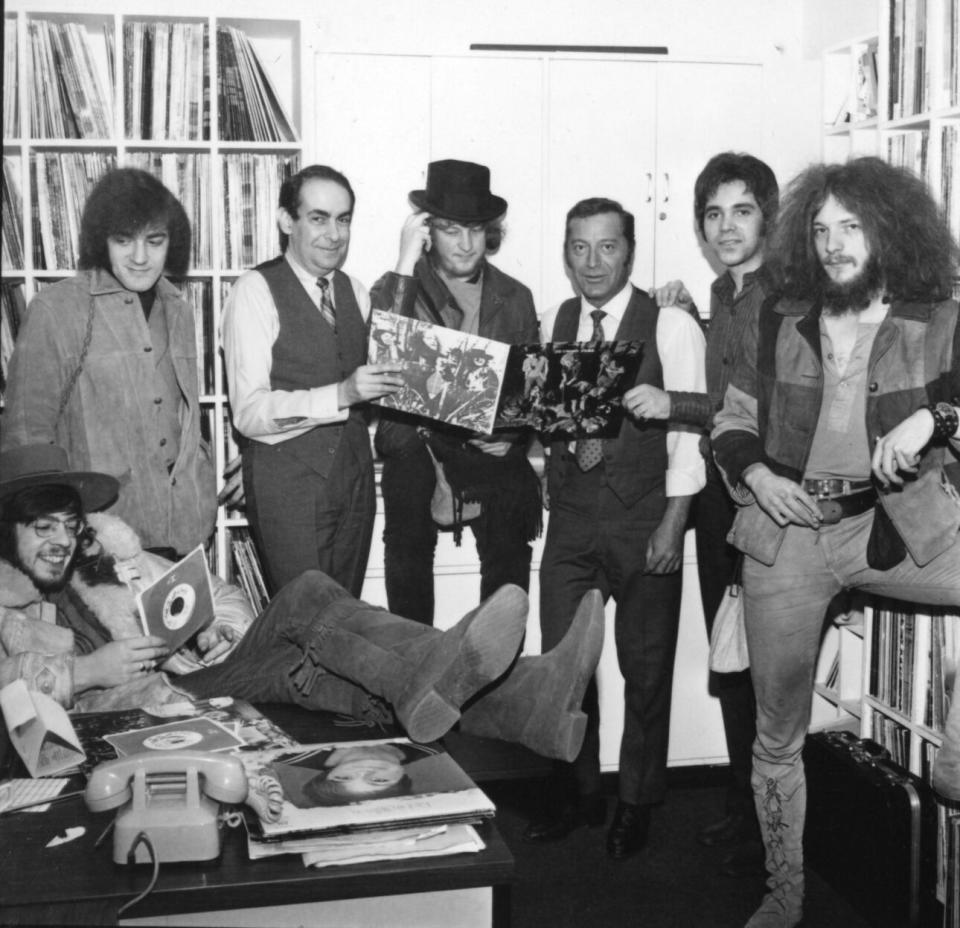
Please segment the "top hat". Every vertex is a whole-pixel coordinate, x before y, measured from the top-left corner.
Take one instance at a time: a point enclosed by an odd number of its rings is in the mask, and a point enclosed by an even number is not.
[[[33,487],[58,485],[71,487],[79,493],[85,511],[96,511],[111,503],[118,496],[119,482],[113,477],[103,473],[69,471],[66,451],[57,446],[48,443],[26,445],[10,449],[0,455],[0,508],[7,499],[22,490]]]
[[[490,193],[490,170],[485,166],[470,162],[448,159],[429,163],[427,173],[426,189],[410,191],[409,198],[416,207],[438,217],[464,223],[474,223],[490,221],[504,214],[507,209],[507,201]]]

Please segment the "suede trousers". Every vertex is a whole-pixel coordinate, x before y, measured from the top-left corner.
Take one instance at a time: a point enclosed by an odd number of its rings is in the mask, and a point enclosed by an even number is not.
[[[843,589],[858,590],[892,598],[934,605],[960,606],[960,541],[921,568],[908,556],[898,565],[884,572],[867,566],[866,551],[874,516],[873,510],[818,529],[789,525],[775,563],[768,567],[747,556],[744,566],[745,621],[752,676],[757,702],[757,734],[753,759],[755,791],[776,782],[782,795],[797,796],[801,809],[805,786],[801,754],[809,721],[815,669],[827,606],[835,595]],[[797,826],[802,833],[802,812]]]
[[[673,670],[680,611],[682,572],[659,576],[645,573],[645,553],[649,537],[661,521],[666,503],[662,483],[631,507],[626,507],[607,484],[603,462],[585,474],[570,460],[559,498],[552,499],[545,546],[540,572],[540,619],[544,654],[562,639],[585,592],[599,588],[605,601],[612,596],[617,603],[614,624],[618,663],[624,678],[625,713],[619,763],[619,799],[632,803],[654,803],[663,799],[666,789],[666,769]],[[595,679],[587,689],[583,706],[588,718],[586,737],[579,755],[571,767],[558,769],[559,779],[566,779],[581,796],[601,790],[599,751],[599,704]]]
[[[385,547],[385,581],[389,608],[396,613],[431,626],[434,619],[434,559],[439,529],[430,514],[430,504],[435,485],[435,469],[425,444],[420,442],[405,455],[384,457],[381,484],[385,515],[384,541]],[[528,591],[532,548],[524,539],[520,526],[508,519],[494,520],[481,511],[480,517],[468,524],[475,537],[481,572],[480,601],[484,600],[504,584],[512,583]]]

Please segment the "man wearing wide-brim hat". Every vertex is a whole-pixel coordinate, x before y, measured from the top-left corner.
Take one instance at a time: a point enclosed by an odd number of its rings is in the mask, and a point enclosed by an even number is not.
[[[477,544],[481,573],[481,599],[507,581],[528,589],[532,541],[539,531],[541,514],[539,483],[526,457],[526,438],[522,433],[482,436],[384,410],[377,432],[376,447],[384,461],[381,485],[384,500],[386,589],[390,608],[431,625],[434,611],[433,562],[438,530],[429,512],[436,480],[435,469],[426,442],[442,465],[453,489],[463,500],[481,502],[481,515],[471,523]],[[538,323],[530,290],[492,265],[487,258],[499,248],[507,201],[491,191],[490,168],[473,162],[448,159],[428,164],[425,188],[412,190],[408,196],[415,210],[403,226],[397,269],[384,275],[370,290],[374,307],[513,345],[539,341]],[[429,436],[418,434],[417,425],[429,425]]]

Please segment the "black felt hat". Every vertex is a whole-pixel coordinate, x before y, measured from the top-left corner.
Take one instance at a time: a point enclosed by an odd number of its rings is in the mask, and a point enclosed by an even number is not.
[[[507,201],[490,192],[490,170],[485,166],[470,162],[448,159],[429,163],[427,172],[426,189],[410,191],[409,198],[416,207],[438,217],[465,223],[473,223],[490,221],[504,214],[507,209]]]
[[[33,487],[58,485],[72,487],[78,492],[85,511],[90,512],[103,508],[117,498],[119,485],[115,478],[104,473],[70,471],[66,451],[55,445],[46,443],[26,445],[10,449],[0,455],[0,511],[6,500],[22,490]]]

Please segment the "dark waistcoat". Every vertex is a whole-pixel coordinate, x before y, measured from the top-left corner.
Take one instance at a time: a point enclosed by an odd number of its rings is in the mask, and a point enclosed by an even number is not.
[[[367,342],[366,328],[348,276],[340,271],[334,272],[332,280],[337,322],[335,333],[324,319],[286,260],[281,256],[257,267],[267,282],[278,313],[279,334],[272,348],[271,390],[303,390],[336,383],[344,379],[366,360]],[[320,475],[328,476],[341,441],[346,438],[362,453],[363,445],[369,446],[366,425],[361,412],[354,408],[346,422],[319,426],[302,435],[271,446],[274,451],[292,456]]]
[[[603,442],[603,463],[607,484],[625,506],[630,507],[654,488],[664,482],[668,462],[666,447],[666,424],[662,422],[639,422],[625,416],[618,436]],[[643,341],[642,356],[635,384],[646,383],[663,389],[663,373],[656,342],[656,331],[659,309],[644,291],[635,289],[615,336],[617,340]],[[566,441],[552,442],[548,476],[549,492],[552,498],[559,498],[565,478],[577,467],[573,454],[568,451]],[[580,311],[580,298],[573,298],[560,306],[552,335],[552,341],[576,341]]]

